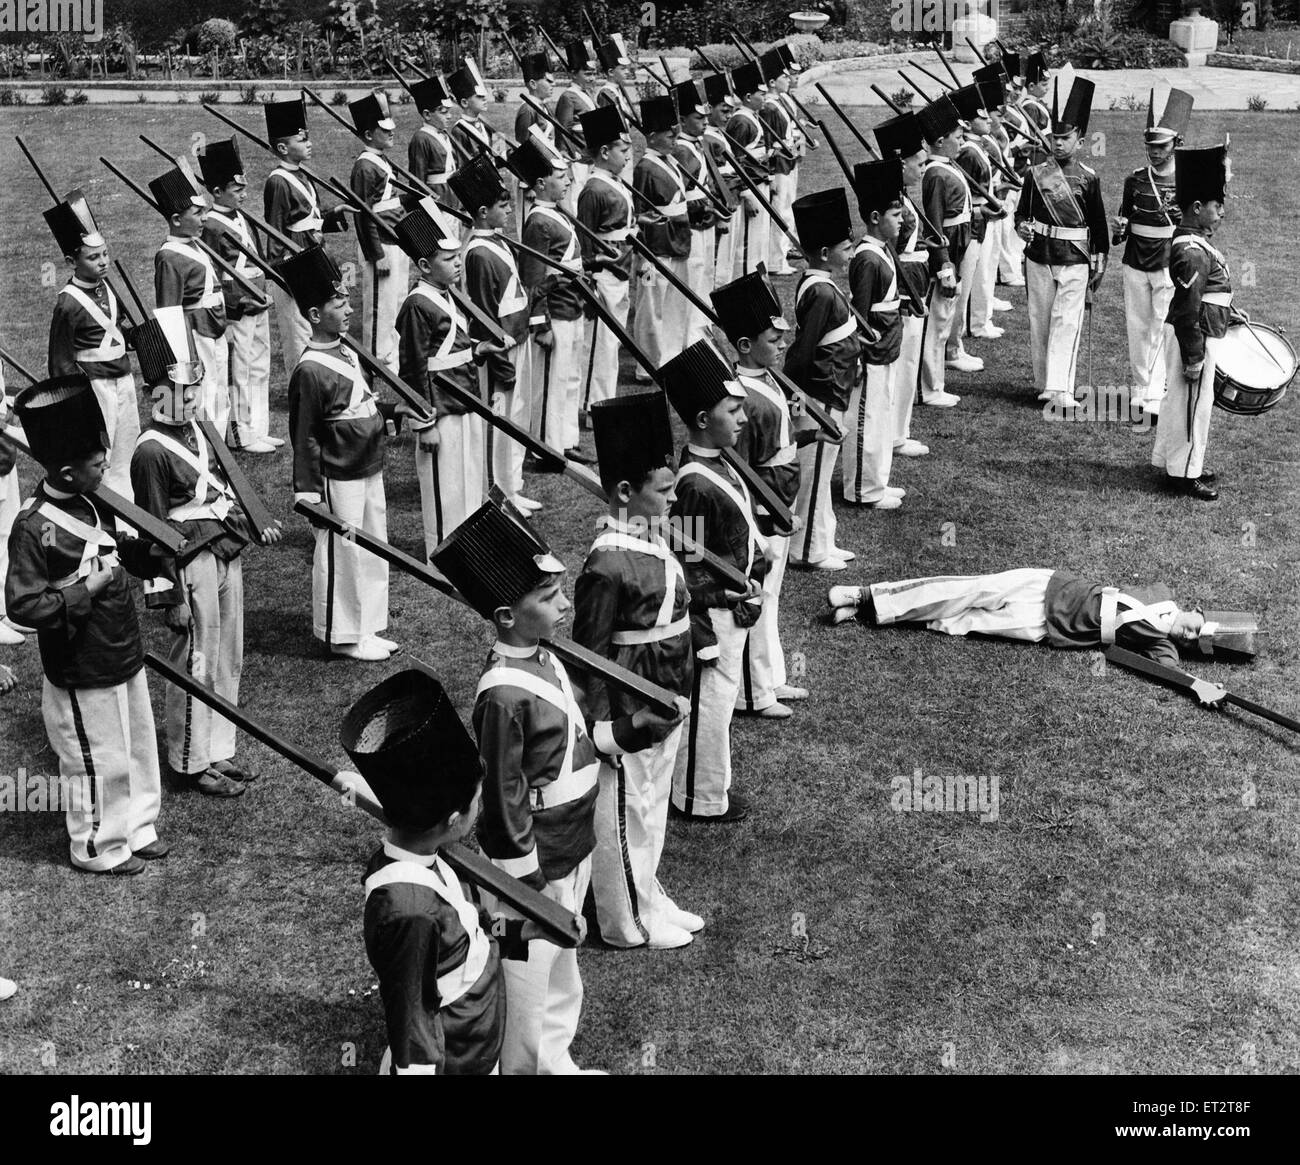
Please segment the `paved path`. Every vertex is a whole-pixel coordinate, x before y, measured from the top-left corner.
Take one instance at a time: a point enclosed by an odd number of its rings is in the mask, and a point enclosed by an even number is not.
[[[1159,102],[1171,86],[1181,88],[1194,96],[1196,109],[1246,109],[1248,98],[1257,94],[1267,99],[1268,109],[1295,112],[1300,104],[1300,75],[1206,67],[1098,71],[1077,69],[1077,73],[1095,82],[1094,110],[1108,110],[1112,101],[1134,95],[1145,109],[1150,89],[1155,87]],[[836,100],[842,104],[883,105],[869,87],[874,83],[890,95],[905,85],[896,71],[901,59],[891,57],[877,64],[866,59],[859,62],[832,63],[832,71],[818,78]],[[939,76],[946,76],[935,54],[917,51],[911,57]],[[927,93],[936,93],[939,85],[913,69],[908,72]],[[968,82],[976,65],[954,63],[954,68],[963,83]]]

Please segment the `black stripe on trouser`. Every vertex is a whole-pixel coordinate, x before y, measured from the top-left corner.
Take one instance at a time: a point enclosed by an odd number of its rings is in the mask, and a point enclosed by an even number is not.
[[[865,416],[867,408],[868,374],[864,363],[862,371],[862,378],[858,412],[856,420],[855,447],[854,500],[860,502],[862,498],[863,467],[865,460],[866,439]]]
[[[927,313],[922,318],[922,332],[916,370],[914,388],[914,403],[924,403],[923,390],[923,383],[926,358],[926,343],[930,324],[934,311],[934,291],[927,299]]]
[[[89,781],[92,819],[92,828],[91,835],[86,844],[88,857],[93,858],[97,856],[94,840],[101,817],[99,801],[97,794],[97,781],[94,763],[89,740],[86,734],[82,715],[75,689],[66,689],[72,711],[74,726],[82,756],[83,764]]]
[[[370,324],[371,336],[371,355],[377,358],[378,354],[379,277],[378,268],[378,263],[383,257],[382,250],[380,259],[370,264],[371,268],[372,284],[372,304]]]
[[[326,607],[325,642],[328,647],[332,646],[332,638],[335,568],[334,534],[331,530],[327,529],[326,598]],[[324,479],[326,504],[332,511],[333,507],[329,489],[329,479]]]
[[[685,780],[684,812],[689,813],[693,812],[694,799],[697,740],[699,728],[699,708],[701,692],[701,679],[704,669],[697,661],[694,671],[691,696],[691,717],[687,745],[687,758]]]
[[[495,450],[496,428],[486,421],[486,452],[487,474],[489,488],[498,484],[495,475]],[[487,376],[487,398],[490,410],[495,411],[492,407],[492,400],[495,390],[492,372],[488,371]]]
[[[639,915],[637,890],[631,864],[628,843],[626,823],[626,774],[620,759],[614,761],[617,776],[616,795],[616,826],[619,842],[620,860],[632,918],[640,934],[648,941],[648,929],[641,919]]]
[[[1202,370],[1196,381],[1195,396],[1189,388],[1187,394],[1186,427],[1189,449],[1182,476],[1185,480],[1189,475],[1190,464],[1194,451],[1194,428],[1195,414],[1198,406],[1204,380],[1204,353],[1202,359]]]
[[[743,649],[741,663],[744,706],[746,711],[755,711],[753,692],[753,677],[751,669],[751,655],[750,648],[752,636],[747,635]]]
[[[431,457],[432,485],[434,495],[436,536],[439,544],[444,540],[444,525],[440,475],[439,456],[441,449],[441,439],[439,445],[430,451]],[[431,557],[433,548],[426,548],[426,554]]]
[[[808,515],[801,562],[806,566],[809,562],[809,554],[815,521],[822,469],[823,451],[825,447],[824,443],[820,441],[815,441],[816,447],[815,453],[813,478],[809,498]]]
[[[550,387],[551,371],[552,349],[544,350],[544,368],[543,389],[541,403],[540,439],[544,444],[547,440],[547,430],[546,426]],[[552,342],[554,346],[554,337]]]
[[[181,775],[189,775],[189,764],[193,730],[193,713],[194,697],[187,692],[183,695],[185,703],[183,737],[181,753]],[[190,601],[191,616],[189,626],[185,633],[188,637],[188,647],[186,661],[186,672],[193,678],[195,645],[193,607],[193,586],[186,585],[187,597]]]
[[[594,374],[595,350],[602,321],[598,317],[592,320],[592,332],[584,393],[582,407],[582,411],[588,411],[592,384]],[[600,289],[598,284],[596,290],[600,296]]]

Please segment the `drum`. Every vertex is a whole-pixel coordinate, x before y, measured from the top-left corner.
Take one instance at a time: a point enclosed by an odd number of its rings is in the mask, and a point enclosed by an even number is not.
[[[1258,415],[1274,407],[1283,397],[1297,370],[1297,357],[1294,347],[1280,331],[1267,325],[1253,322],[1232,324],[1220,342],[1216,363],[1214,391],[1216,406],[1237,415]]]

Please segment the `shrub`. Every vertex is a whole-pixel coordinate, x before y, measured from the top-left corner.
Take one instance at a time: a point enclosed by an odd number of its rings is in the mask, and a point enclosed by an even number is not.
[[[1117,110],[1134,111],[1146,109],[1146,101],[1133,94],[1129,93],[1111,99],[1108,106],[1109,110]]]
[[[495,102],[500,103],[504,103],[508,96],[507,91],[503,88],[498,87],[493,90],[493,97]]]
[[[348,105],[348,94],[343,90],[335,90],[330,99],[330,105],[338,107]]]
[[[888,95],[891,101],[896,105],[902,109],[910,108],[915,98],[915,93],[910,87],[902,87]]]
[[[40,99],[40,104],[51,106],[61,106],[66,104],[68,100],[68,91],[65,86],[55,85],[47,85],[42,87]]]
[[[218,91],[205,91],[200,94],[199,101],[200,104],[216,104],[220,102],[222,94]]]
[[[1253,95],[1247,98],[1247,109],[1251,111],[1262,111],[1266,109],[1268,105],[1267,99],[1260,95]]]
[[[0,87],[0,106],[9,106],[24,105],[27,103],[25,95],[22,91],[8,86]]]
[[[71,105],[77,106],[87,104],[89,100],[88,94],[84,90],[78,89],[70,94],[69,101]]]
[[[256,86],[252,84],[240,87],[239,98],[240,103],[247,105],[252,105],[258,103],[259,98]]]

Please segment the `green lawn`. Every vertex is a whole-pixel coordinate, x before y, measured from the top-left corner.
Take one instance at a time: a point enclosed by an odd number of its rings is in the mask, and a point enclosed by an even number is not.
[[[682,952],[582,951],[586,1006],[575,1052],[580,1063],[626,1072],[1271,1072],[1299,1067],[1296,739],[1244,714],[1214,714],[1079,653],[820,623],[826,576],[790,573],[783,598],[785,643],[814,694],[785,725],[741,721],[734,735],[736,782],[756,806],[746,823],[726,828],[670,826],[661,878],[680,903],[707,916],[708,929]],[[247,747],[264,778],[235,803],[168,792],[159,825],[175,852],[141,878],[112,882],[71,871],[60,817],[12,813],[0,822],[0,972],[20,981],[20,995],[0,1007],[0,1070],[16,1072],[373,1072],[386,1039],[361,936],[361,870],[379,835],[375,825],[257,744]],[[1298,408],[1293,398],[1262,419],[1215,415],[1210,452],[1223,497],[1211,506],[1164,496],[1146,462],[1152,437],[1115,424],[1045,424],[1030,389],[1023,291],[1008,291],[1017,306],[1002,342],[972,342],[987,371],[951,381],[964,400],[956,410],[918,409],[914,430],[934,454],[895,467],[909,500],[894,514],[841,511],[841,541],[860,557],[836,582],[1063,565],[1118,583],[1165,579],[1187,600],[1261,611],[1268,649],[1251,669],[1197,668],[1295,716]],[[94,160],[102,152],[142,179],[162,169],[137,132],[181,148],[194,132],[225,133],[197,107],[2,111],[4,340],[26,364],[42,366],[51,302],[64,273],[39,214],[47,199],[11,140],[21,132],[61,188],[82,184],[120,258],[146,284],[163,225]],[[344,763],[336,731],[343,709],[404,660],[382,666],[326,661],[309,635],[309,528],[289,514],[285,544],[247,559],[247,653],[242,702],[285,733]],[[1297,194],[1284,141],[1296,123],[1271,114],[1196,114],[1194,144],[1233,138],[1234,200],[1221,235],[1244,307],[1262,320],[1296,330]],[[477,618],[394,573],[389,634],[437,668],[466,717],[490,634]],[[891,811],[891,777],[914,771],[998,776],[1000,817]],[[22,686],[0,704],[1,771],[52,769],[40,717],[40,671],[35,644],[9,655]],[[547,504],[537,523],[575,572],[594,533],[595,501],[560,478],[542,477],[528,490]],[[391,540],[420,553],[418,495],[409,436],[392,446],[387,477]],[[1119,271],[1112,272],[1098,297],[1093,360],[1099,385],[1127,381]],[[1109,150],[1099,166],[1109,212],[1140,153],[1141,114],[1096,113]],[[345,176],[354,146],[317,111],[315,164]],[[271,503],[288,510],[289,459],[249,459]],[[803,192],[841,181],[826,149],[806,166]],[[286,381],[277,359],[272,404],[283,436]],[[257,208],[267,163],[247,149]],[[257,110],[229,110],[263,132]],[[352,259],[352,239],[334,240],[335,255]],[[506,127],[514,107],[497,106],[493,120]],[[413,113],[402,106],[403,150]]]

